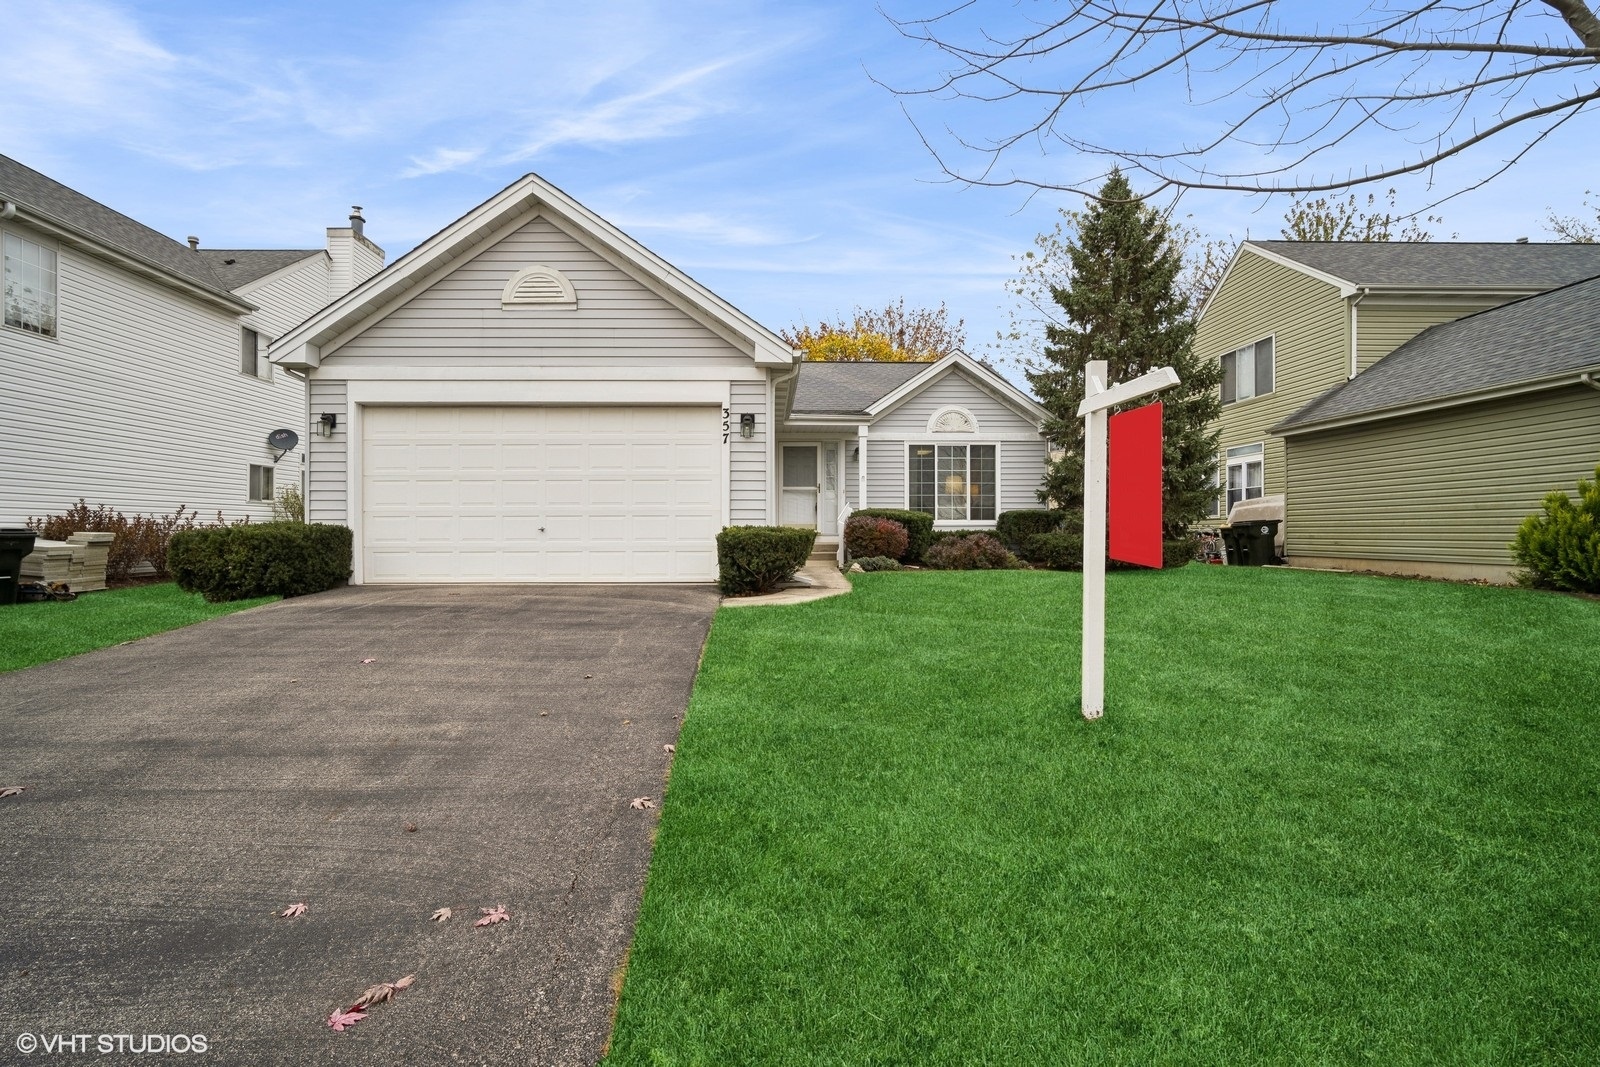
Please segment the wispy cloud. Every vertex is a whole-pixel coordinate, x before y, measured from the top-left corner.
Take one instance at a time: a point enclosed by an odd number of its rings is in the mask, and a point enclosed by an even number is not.
[[[482,158],[483,149],[453,149],[440,147],[422,156],[410,156],[411,165],[401,172],[402,178],[411,178],[447,172],[467,166]]]

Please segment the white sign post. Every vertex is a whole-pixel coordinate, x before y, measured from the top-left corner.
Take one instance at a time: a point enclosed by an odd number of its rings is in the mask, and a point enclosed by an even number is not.
[[[1175,370],[1163,367],[1116,386],[1108,385],[1109,368],[1107,361],[1090,361],[1086,368],[1086,395],[1078,409],[1078,415],[1085,419],[1085,480],[1082,603],[1082,715],[1089,721],[1102,717],[1104,710],[1105,604],[1105,561],[1107,530],[1107,450],[1109,409],[1179,384]]]

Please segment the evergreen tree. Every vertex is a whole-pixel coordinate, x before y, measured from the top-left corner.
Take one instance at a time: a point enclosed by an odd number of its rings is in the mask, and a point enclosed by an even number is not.
[[[1164,525],[1170,538],[1205,515],[1216,491],[1211,481],[1217,471],[1217,434],[1205,427],[1220,415],[1220,362],[1199,360],[1191,353],[1194,328],[1187,299],[1177,288],[1183,257],[1169,226],[1159,213],[1136,199],[1125,176],[1114,170],[1094,202],[1076,216],[1076,232],[1067,243],[1071,273],[1051,293],[1064,314],[1064,323],[1047,326],[1043,365],[1027,373],[1031,387],[1051,416],[1044,430],[1065,456],[1051,465],[1041,498],[1065,507],[1082,507],[1084,422],[1076,411],[1085,394],[1085,367],[1092,359],[1108,361],[1110,382],[1122,382],[1164,365],[1174,368],[1182,384],[1157,396],[1164,403]]]

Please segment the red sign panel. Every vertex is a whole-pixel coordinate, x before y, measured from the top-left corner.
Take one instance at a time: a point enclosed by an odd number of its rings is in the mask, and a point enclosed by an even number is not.
[[[1108,451],[1109,476],[1108,495],[1109,556],[1116,560],[1157,568],[1162,567],[1162,403],[1156,402],[1110,416]]]

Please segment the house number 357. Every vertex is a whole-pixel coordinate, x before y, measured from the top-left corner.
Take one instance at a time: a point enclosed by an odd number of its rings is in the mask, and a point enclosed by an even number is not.
[[[728,443],[730,438],[731,418],[731,409],[725,405],[722,409],[722,439],[724,444]]]

